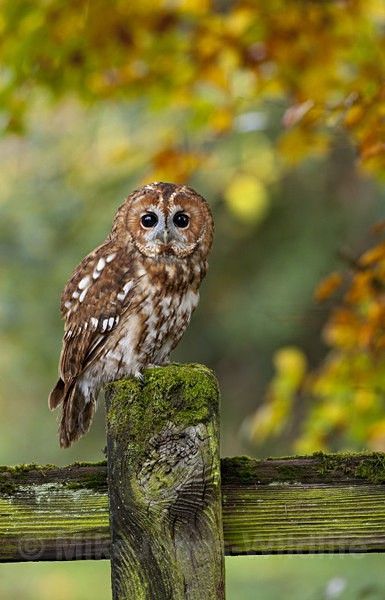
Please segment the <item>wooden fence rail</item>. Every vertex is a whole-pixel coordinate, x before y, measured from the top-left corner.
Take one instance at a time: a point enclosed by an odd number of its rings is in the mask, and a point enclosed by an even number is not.
[[[317,455],[309,457],[257,460],[246,458],[226,458],[221,460],[223,527],[226,555],[256,554],[385,552],[385,454],[336,455]],[[61,468],[50,466],[23,465],[16,467],[0,467],[0,562],[98,559],[109,558],[110,535],[106,463],[94,464],[76,464]]]
[[[222,459],[219,468],[218,395],[215,380],[210,372],[199,366],[175,367],[150,370],[144,385],[131,381],[113,383],[107,393],[108,474],[106,463],[89,464],[80,463],[65,467],[26,465],[0,468],[0,562],[57,560],[112,559],[113,588],[114,598],[149,597],[198,598],[200,593],[194,582],[194,572],[206,589],[217,590],[208,597],[223,598],[222,531],[225,554],[332,553],[385,552],[385,455],[380,453],[327,455],[321,453],[310,456],[259,460],[243,457]],[[174,590],[172,596],[166,589],[169,579]],[[150,560],[153,568],[146,577]],[[149,590],[155,581],[159,588]]]

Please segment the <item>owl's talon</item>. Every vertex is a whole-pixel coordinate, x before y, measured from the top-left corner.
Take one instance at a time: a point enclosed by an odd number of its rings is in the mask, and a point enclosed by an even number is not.
[[[139,371],[137,371],[134,375],[135,379],[136,379],[142,383],[144,383],[144,379],[145,379],[143,374]]]
[[[169,360],[165,360],[160,363],[153,363],[146,365],[146,369],[150,369],[159,368],[167,366],[171,364]]]

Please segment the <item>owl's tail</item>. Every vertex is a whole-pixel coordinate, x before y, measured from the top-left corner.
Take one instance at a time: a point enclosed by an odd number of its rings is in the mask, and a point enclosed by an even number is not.
[[[65,384],[62,379],[59,379],[56,385],[51,392],[49,398],[49,408],[52,410],[62,404],[62,414],[59,429],[59,439],[61,447],[66,448],[88,431],[95,411],[95,403],[94,398],[86,397],[81,388],[75,381],[68,385]]]

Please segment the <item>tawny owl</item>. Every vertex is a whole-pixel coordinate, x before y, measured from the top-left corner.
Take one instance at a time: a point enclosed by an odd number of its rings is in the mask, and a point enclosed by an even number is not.
[[[198,302],[198,289],[207,269],[207,258],[213,239],[213,222],[210,210],[204,198],[188,187],[167,183],[153,183],[134,191],[119,208],[114,219],[112,229],[105,242],[84,258],[71,277],[62,294],[61,311],[66,323],[59,369],[60,377],[49,398],[49,405],[52,410],[62,403],[62,414],[60,426],[60,446],[67,447],[87,431],[92,419],[99,390],[104,383],[128,376],[139,377],[146,366],[167,364],[170,353],[179,341]]]

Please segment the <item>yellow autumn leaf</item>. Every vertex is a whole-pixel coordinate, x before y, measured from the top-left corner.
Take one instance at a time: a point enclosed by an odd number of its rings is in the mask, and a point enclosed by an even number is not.
[[[315,452],[322,452],[328,449],[327,443],[326,443],[322,436],[318,435],[310,436],[312,435],[304,435],[297,440],[294,444],[295,451],[299,454],[309,454]]]
[[[236,7],[229,15],[225,22],[226,30],[228,33],[234,36],[241,36],[244,32],[255,20],[255,12],[252,8],[240,7]]]
[[[230,210],[238,219],[247,223],[256,223],[262,220],[267,214],[269,207],[269,196],[263,183],[253,175],[247,174],[237,174],[231,181],[225,191],[225,199]]]
[[[334,427],[342,426],[348,422],[349,416],[349,410],[344,406],[336,403],[336,402],[332,400],[328,402],[325,402],[320,410],[320,417],[326,425],[327,431]]]
[[[345,115],[344,120],[345,125],[348,127],[353,127],[359,123],[362,119],[364,117],[365,111],[364,107],[362,105],[358,104],[353,106],[349,108]]]
[[[214,114],[211,120],[211,124],[214,130],[218,132],[226,132],[231,128],[232,124],[233,116],[231,110],[224,108],[219,108]]]
[[[369,430],[368,440],[370,448],[375,451],[385,451],[385,419],[381,419],[376,422]]]
[[[356,391],[354,398],[354,406],[360,413],[364,413],[371,409],[375,405],[376,401],[376,396],[375,392],[371,389],[365,388],[361,388]]]
[[[274,358],[274,365],[277,371],[282,373],[291,372],[296,372],[302,375],[306,369],[306,359],[302,351],[295,347],[285,347],[280,349],[275,353]]]
[[[198,15],[206,13],[210,8],[210,4],[209,0],[179,0],[178,4],[181,10],[189,13]]]
[[[325,154],[328,149],[330,140],[328,136],[324,133],[296,128],[285,130],[278,143],[278,147],[285,161],[290,165],[295,165],[310,155],[317,155],[317,156]]]

